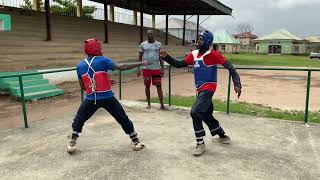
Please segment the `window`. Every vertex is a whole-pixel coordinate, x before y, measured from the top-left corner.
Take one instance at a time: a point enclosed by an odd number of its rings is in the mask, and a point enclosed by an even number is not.
[[[299,47],[300,46],[296,45],[294,47],[294,52],[299,52]]]
[[[222,45],[222,51],[225,51],[226,48],[225,45]]]

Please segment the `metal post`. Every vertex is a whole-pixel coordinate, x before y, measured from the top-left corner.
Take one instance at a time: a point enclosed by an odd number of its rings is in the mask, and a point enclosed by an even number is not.
[[[133,15],[134,20],[132,21],[134,21],[134,25],[138,26],[136,25],[138,25],[137,12],[138,11],[134,10],[134,17]]]
[[[19,82],[21,97],[22,107],[24,119],[24,122],[25,128],[28,128],[28,125],[27,114],[25,102],[24,91],[23,85],[22,76],[19,76]]]
[[[227,114],[231,113],[230,112],[230,96],[231,82],[231,74],[229,73],[228,83],[228,87],[227,102]]]
[[[108,43],[109,42],[108,35],[108,15],[107,4],[107,0],[104,2],[104,31],[105,39],[104,43]]]
[[[185,36],[186,22],[186,15],[184,14],[183,28],[183,40],[182,44],[184,47],[185,43]]]
[[[166,34],[165,41],[165,45],[168,45],[168,16],[169,18],[168,13],[166,13]]]
[[[82,17],[83,15],[82,1],[83,0],[77,0],[77,17]]]
[[[306,123],[308,122],[308,118],[309,104],[310,87],[311,77],[311,71],[309,70],[308,72],[307,85],[306,99],[305,110],[305,115],[304,122]]]
[[[119,98],[121,101],[122,97],[122,72],[123,71],[119,70]]]
[[[49,0],[45,0],[45,7],[46,23],[46,27],[47,37],[47,41],[51,41],[52,40],[51,31],[51,23],[50,8],[50,4]]]
[[[114,6],[112,3],[110,6],[110,16],[111,22],[115,22],[115,15]]]
[[[144,4],[143,0],[141,0],[140,5],[140,43],[144,42],[143,41],[143,25],[144,27],[143,18],[143,12],[144,14],[143,9],[143,2]]]
[[[201,16],[197,15],[197,26],[196,37],[196,41],[198,41],[199,31],[199,21],[200,17]]]
[[[168,96],[169,102],[169,106],[171,106],[171,89],[172,91],[171,82],[171,66],[169,66],[169,98]]]
[[[156,21],[154,13],[152,16],[152,28],[155,29],[156,27],[156,23],[155,25]]]

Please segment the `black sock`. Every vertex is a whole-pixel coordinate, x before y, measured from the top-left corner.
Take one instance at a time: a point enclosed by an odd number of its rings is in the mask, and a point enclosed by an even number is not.
[[[204,142],[203,137],[198,137],[200,138],[196,138],[197,144],[204,144]]]
[[[78,133],[73,132],[71,136],[71,139],[77,139],[79,137]]]
[[[134,144],[139,143],[139,137],[138,139],[137,134],[138,133],[134,132],[130,134],[129,135],[131,139]]]

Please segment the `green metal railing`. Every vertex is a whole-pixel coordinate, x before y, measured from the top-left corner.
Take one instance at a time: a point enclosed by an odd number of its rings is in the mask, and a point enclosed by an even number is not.
[[[20,74],[6,75],[0,75],[0,79],[7,78],[12,78],[16,77],[19,79],[19,83],[21,99],[22,108],[24,120],[24,127],[26,128],[30,127],[28,125],[28,118],[27,114],[26,103],[24,95],[25,95],[24,93],[23,82],[22,77],[24,76],[35,75],[39,75],[53,73],[63,72],[72,71],[76,70],[76,68],[63,68],[65,69],[57,70],[51,70],[39,72],[24,73]],[[82,96],[82,100],[83,98],[83,92],[81,92]]]
[[[271,68],[263,67],[238,67],[235,69],[240,70],[251,70],[270,71],[288,71],[303,72],[307,72],[307,85],[306,96],[305,107],[305,111],[304,122],[306,123],[308,122],[309,108],[310,87],[311,85],[311,72],[314,71],[320,71],[320,68],[275,68],[269,67]],[[230,98],[231,80],[231,76],[229,75],[228,89],[227,102],[227,112],[229,115],[230,111]]]
[[[305,109],[305,113],[304,122],[306,123],[308,122],[309,102],[310,91],[311,79],[311,72],[314,71],[320,71],[320,68],[287,68],[259,67],[236,67],[237,70],[250,70],[269,71],[283,71],[308,72],[307,77],[307,85],[306,96]],[[227,100],[227,106],[226,113],[229,114],[230,112],[230,103],[231,83],[231,76],[229,73],[228,81]],[[168,65],[168,69],[169,89],[169,98],[168,96],[169,102],[169,106],[173,105],[172,104],[171,99],[172,101],[171,88],[172,90],[171,81],[171,68],[173,67],[169,66]],[[121,84],[122,86],[121,79],[121,74],[120,72],[119,81],[119,88],[120,94],[119,92],[119,97],[121,100]],[[217,67],[220,69],[224,69],[224,67]]]
[[[311,73],[314,71],[320,71],[320,68],[275,68],[253,67],[238,67],[235,69],[240,70],[249,70],[272,71],[284,71],[307,72],[307,88],[306,92],[305,111],[304,122],[306,123],[308,122],[309,102],[310,91],[311,79]],[[21,96],[21,102],[25,128],[28,128],[28,119],[25,99],[24,95],[23,81],[22,77],[24,76],[45,74],[62,72],[73,71],[77,69],[75,68],[63,68],[65,69],[55,70],[51,70],[39,72],[26,73],[11,75],[0,75],[0,79],[4,78],[8,78],[17,77],[19,80],[19,84]],[[167,65],[168,69],[168,73],[169,89],[168,95],[169,101],[169,106],[173,105],[172,104],[172,93],[171,95],[172,89],[172,67]],[[229,114],[230,112],[230,104],[231,82],[231,76],[229,73],[228,81],[227,104],[227,108],[226,113]],[[119,71],[119,98],[121,101],[122,97],[122,71]],[[81,90],[81,99],[83,102],[84,96],[84,92],[82,88]],[[223,69],[223,67],[219,67],[219,69]]]

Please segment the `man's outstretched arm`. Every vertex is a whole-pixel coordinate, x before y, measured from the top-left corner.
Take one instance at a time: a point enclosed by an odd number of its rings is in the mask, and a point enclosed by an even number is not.
[[[141,61],[143,62],[127,63],[115,63],[114,65],[114,69],[119,70],[128,70],[133,69],[140,66],[145,66],[150,65],[150,63],[146,61]]]
[[[161,58],[165,61],[172,66],[173,66],[177,68],[187,67],[188,65],[186,61],[180,61],[173,58],[169,55],[163,50],[161,50],[160,53]]]

